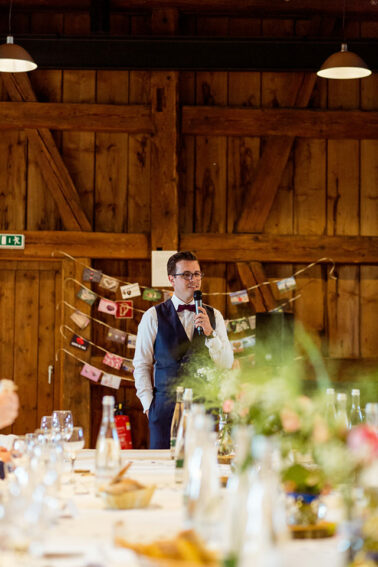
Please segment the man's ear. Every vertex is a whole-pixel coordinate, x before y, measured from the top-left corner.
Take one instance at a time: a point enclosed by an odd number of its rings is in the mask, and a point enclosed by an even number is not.
[[[168,279],[172,287],[173,287],[174,279],[175,279],[172,275],[168,275]]]

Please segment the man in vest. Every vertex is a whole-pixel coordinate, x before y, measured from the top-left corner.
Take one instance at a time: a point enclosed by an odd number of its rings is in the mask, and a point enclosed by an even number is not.
[[[227,335],[224,319],[219,311],[207,305],[200,308],[196,315],[193,297],[195,291],[200,289],[203,276],[197,258],[192,252],[184,251],[175,254],[169,258],[167,265],[168,278],[174,290],[174,295],[165,302],[151,308],[144,314],[139,325],[134,360],[134,375],[137,395],[149,420],[150,442],[150,449],[167,449],[170,445],[170,430],[175,401],[172,392],[177,377],[180,373],[180,368],[189,360],[193,360],[201,352],[219,368],[231,368],[233,361],[233,351]],[[202,327],[203,335],[195,333],[195,327]]]

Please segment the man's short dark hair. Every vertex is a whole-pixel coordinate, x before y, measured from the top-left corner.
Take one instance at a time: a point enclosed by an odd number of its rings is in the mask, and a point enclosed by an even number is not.
[[[188,261],[198,261],[197,257],[192,252],[188,251],[181,251],[183,252],[178,252],[171,256],[168,261],[167,264],[167,271],[168,275],[174,275],[176,272],[176,265],[178,262],[183,260]]]

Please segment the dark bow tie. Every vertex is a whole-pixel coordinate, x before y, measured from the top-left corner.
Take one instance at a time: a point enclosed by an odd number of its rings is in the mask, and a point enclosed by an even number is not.
[[[181,312],[185,310],[189,310],[190,311],[195,312],[195,305],[193,304],[180,304],[177,309],[177,312]]]

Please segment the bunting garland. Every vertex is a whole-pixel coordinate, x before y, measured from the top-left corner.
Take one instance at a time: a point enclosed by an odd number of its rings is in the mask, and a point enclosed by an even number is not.
[[[71,281],[78,287],[77,297],[92,307],[98,301],[97,310],[118,319],[133,319],[134,312],[143,314],[147,311],[134,307],[132,298],[141,297],[144,301],[155,302],[169,299],[173,294],[173,290],[161,289],[156,289],[133,282],[125,282],[116,277],[110,276],[81,262],[63,251],[59,251],[51,255],[60,254],[68,258],[75,263],[83,266],[82,282],[72,277],[66,278],[64,283]],[[332,264],[328,272],[328,278],[337,279],[334,274],[335,264],[332,259],[324,257],[307,265],[286,278],[261,282],[242,290],[231,292],[219,292],[203,293],[204,296],[229,296],[231,303],[237,305],[249,302],[249,292],[267,285],[275,285],[280,294],[292,291],[297,288],[296,277],[322,262],[328,262]],[[73,311],[69,317],[81,332],[93,321],[108,328],[106,339],[124,346],[130,349],[135,349],[137,335],[119,329],[85,313],[81,312],[78,308],[63,300],[57,307],[64,305]],[[62,325],[60,331],[63,337],[68,340],[63,331],[65,328],[72,334],[68,344],[79,351],[86,352],[90,345],[104,352],[103,364],[116,370],[132,373],[134,369],[132,359],[115,354],[83,337],[67,325]],[[255,337],[254,333],[256,322],[255,315],[226,320],[227,333],[234,335],[250,330],[252,334],[230,340],[234,353],[241,353],[246,350],[250,352],[255,344]],[[120,386],[122,380],[134,382],[132,378],[111,374],[87,363],[71,352],[63,348],[61,350],[83,364],[80,375],[88,379],[116,389]],[[116,295],[120,293],[122,300],[106,298],[86,286],[81,282],[96,283],[101,288]],[[298,293],[269,312],[283,311],[285,307],[299,299],[302,295]],[[237,358],[249,358],[254,355],[248,354]]]

